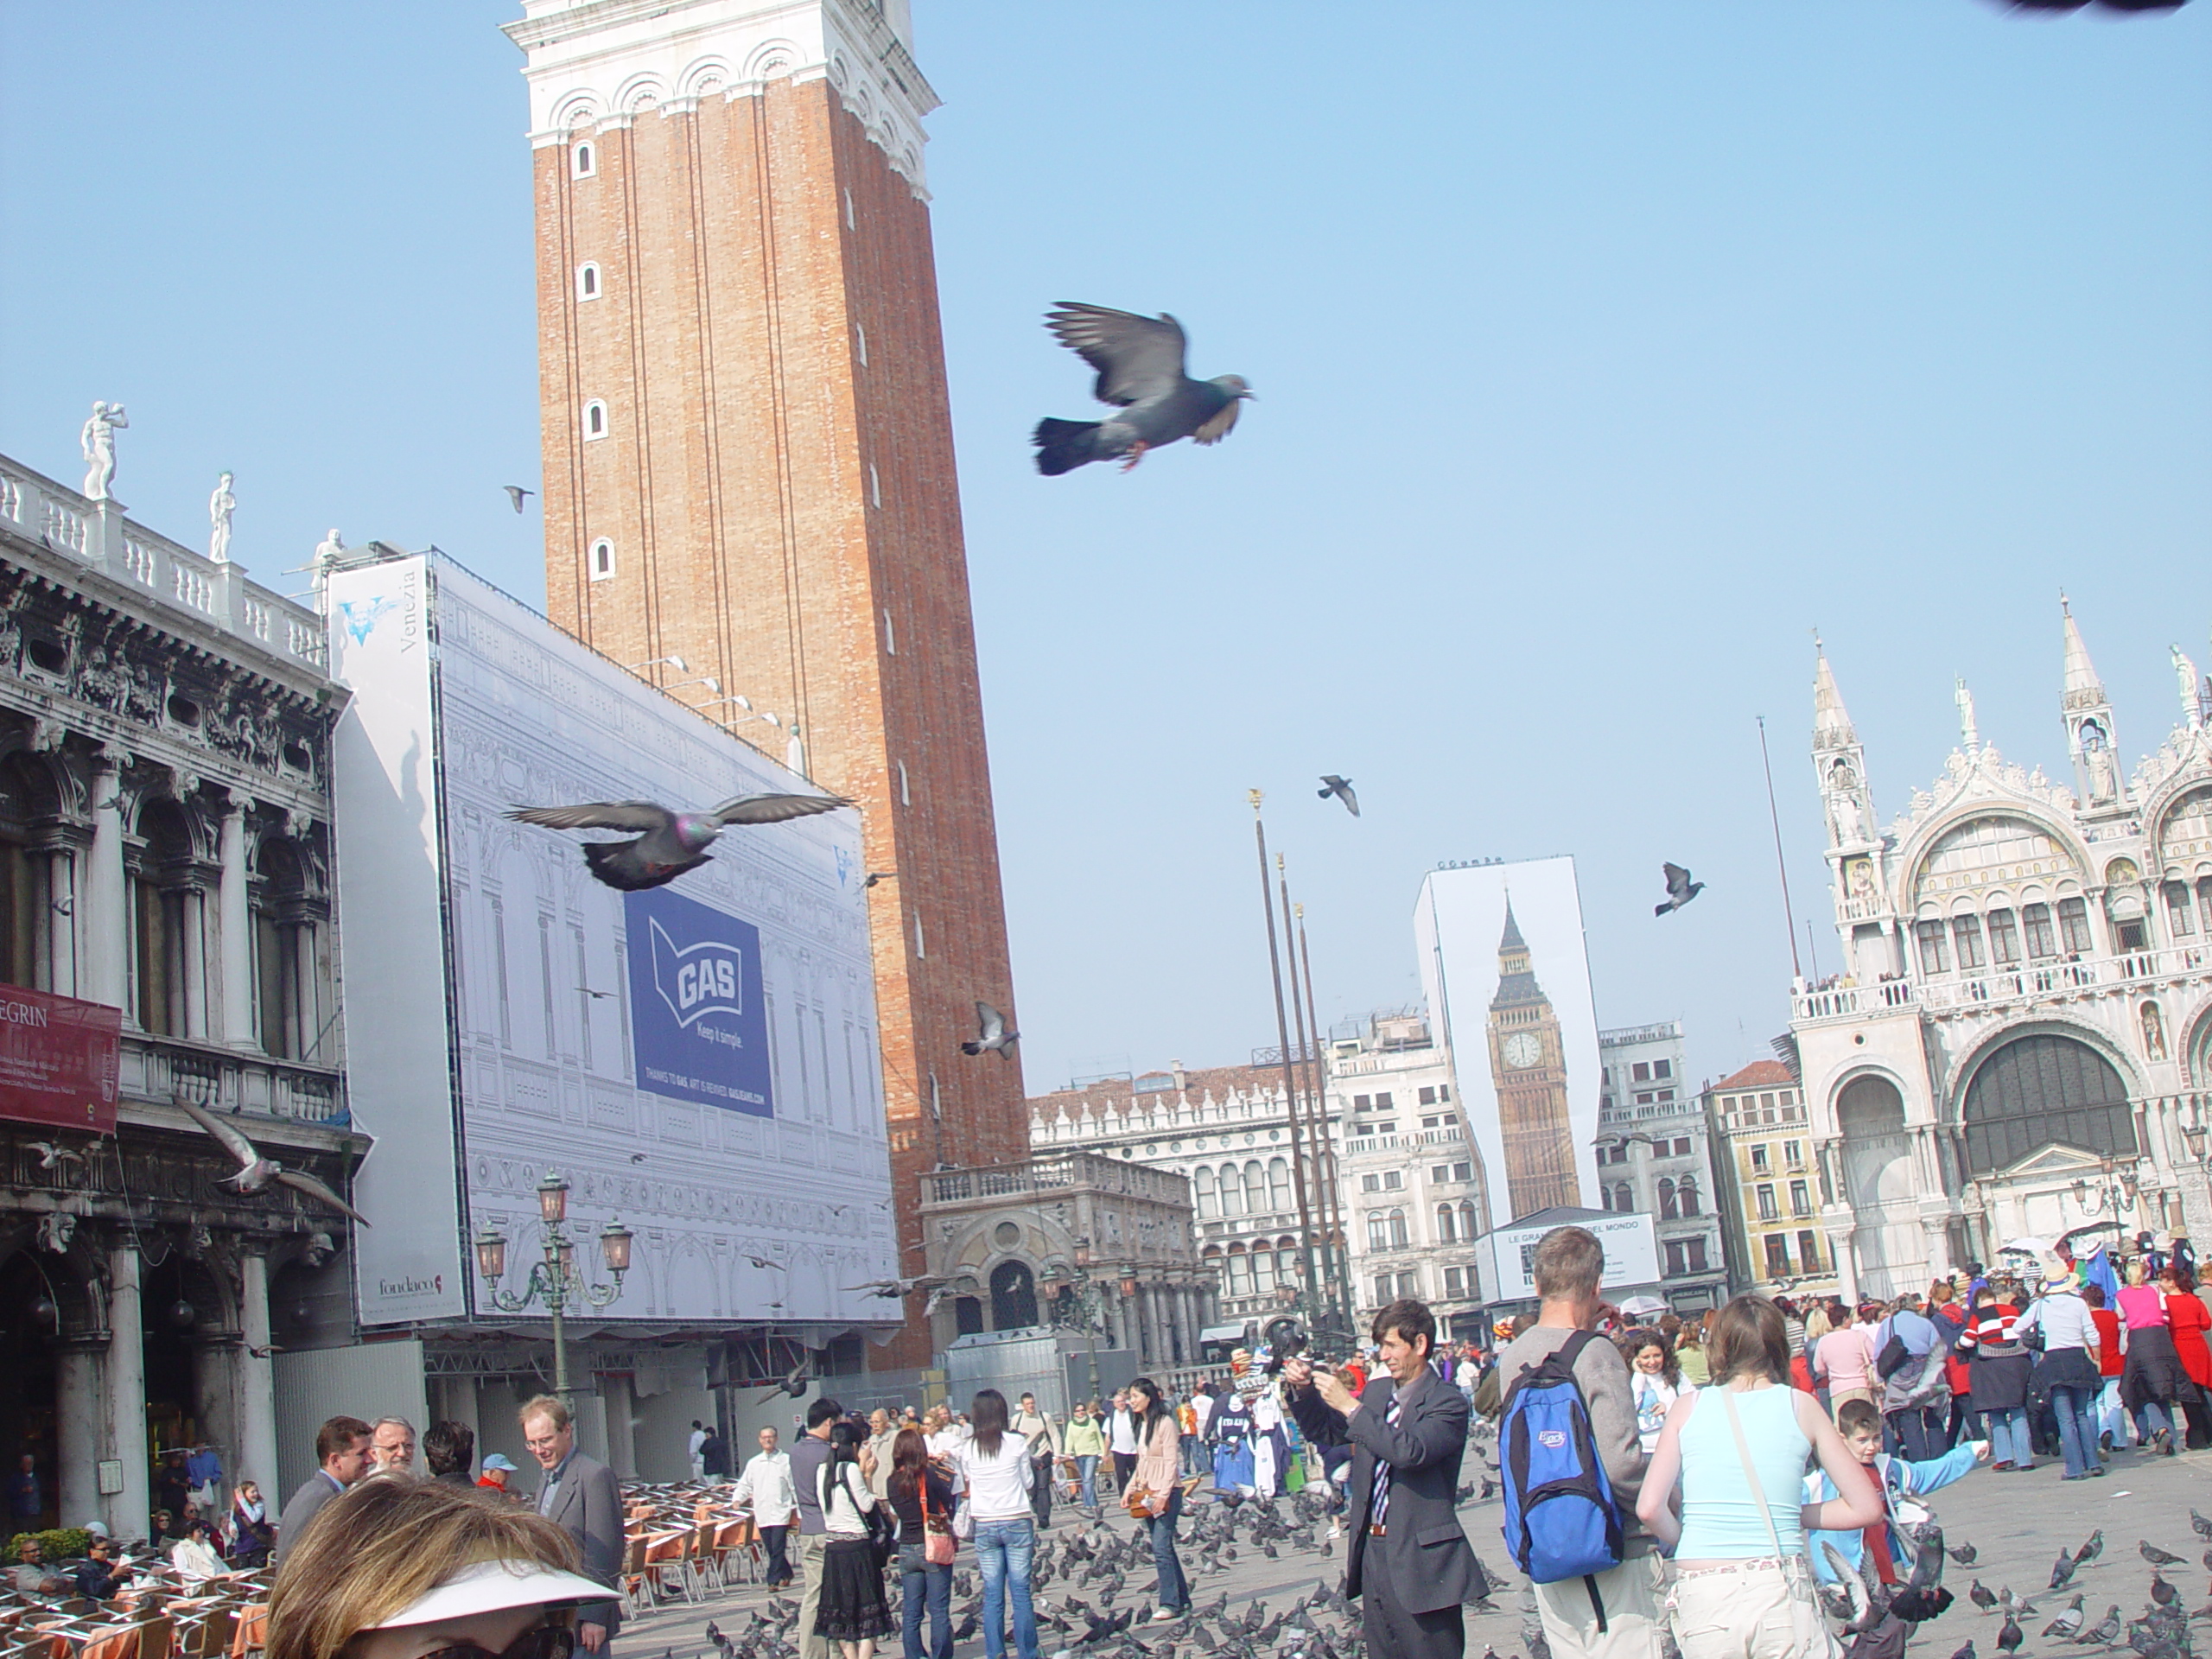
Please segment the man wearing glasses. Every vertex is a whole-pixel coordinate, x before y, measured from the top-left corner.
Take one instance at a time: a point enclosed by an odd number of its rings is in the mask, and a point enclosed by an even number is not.
[[[566,1529],[579,1545],[583,1574],[612,1590],[617,1584],[624,1554],[623,1512],[618,1483],[612,1469],[575,1449],[574,1421],[565,1402],[552,1395],[539,1395],[524,1403],[518,1414],[526,1447],[544,1472],[536,1506],[538,1513]],[[581,1646],[592,1654],[602,1653],[620,1626],[620,1604],[611,1597],[604,1602],[582,1604],[576,1608],[576,1637]]]

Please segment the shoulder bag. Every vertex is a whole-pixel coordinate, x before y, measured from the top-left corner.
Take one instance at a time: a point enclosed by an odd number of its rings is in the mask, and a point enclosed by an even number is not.
[[[925,1559],[928,1564],[949,1566],[955,1560],[957,1545],[951,1518],[931,1511],[927,1493],[927,1477],[925,1473],[917,1478],[916,1488],[924,1522]]]
[[[1749,1488],[1780,1562],[1789,1598],[1792,1632],[1791,1659],[1841,1659],[1843,1648],[1828,1630],[1816,1599],[1811,1572],[1803,1553],[1785,1555],[1733,1402],[1734,1390],[1723,1383],[1719,1389]]]

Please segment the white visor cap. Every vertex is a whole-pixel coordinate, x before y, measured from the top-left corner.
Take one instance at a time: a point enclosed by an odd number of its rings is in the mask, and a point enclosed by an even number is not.
[[[474,1563],[459,1569],[431,1591],[372,1628],[379,1629],[429,1624],[532,1605],[566,1605],[614,1599],[609,1587],[572,1573],[527,1560],[494,1560]]]

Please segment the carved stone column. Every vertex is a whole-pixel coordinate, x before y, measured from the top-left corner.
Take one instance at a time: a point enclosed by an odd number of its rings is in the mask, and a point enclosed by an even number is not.
[[[213,1030],[221,1041],[235,1048],[256,1047],[252,963],[252,943],[245,817],[251,802],[234,792],[221,820],[219,855],[220,873],[217,925],[220,968],[219,1024]]]
[[[56,1358],[57,1454],[60,1519],[72,1527],[96,1516],[114,1527],[117,1523],[99,1489],[98,1464],[110,1456],[110,1426],[102,1406],[105,1396],[101,1379],[109,1344],[106,1334],[97,1332],[62,1337]]]
[[[238,1470],[232,1471],[232,1484],[248,1477],[258,1482],[265,1497],[280,1503],[276,1460],[276,1420],[274,1402],[268,1262],[265,1253],[248,1249],[239,1257],[241,1345],[237,1355],[236,1390],[238,1424]]]
[[[110,1526],[124,1534],[144,1536],[151,1521],[143,1360],[143,1330],[140,1259],[135,1248],[128,1243],[116,1246],[110,1252],[110,1330],[106,1368],[110,1455],[122,1464],[122,1490],[109,1500]]]
[[[86,888],[78,906],[85,995],[91,1001],[127,1008],[132,937],[124,859],[124,835],[119,798],[121,770],[128,757],[111,747],[103,749],[93,784],[93,839]]]
[[[183,942],[183,1034],[206,1040],[213,1035],[209,1018],[208,941],[207,893],[195,886],[184,890],[181,897]]]

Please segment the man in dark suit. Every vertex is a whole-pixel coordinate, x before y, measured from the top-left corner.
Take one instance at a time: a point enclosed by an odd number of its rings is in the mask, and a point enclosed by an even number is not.
[[[582,1574],[612,1589],[617,1588],[624,1556],[624,1516],[618,1482],[610,1467],[575,1450],[574,1421],[566,1402],[553,1395],[538,1395],[525,1402],[518,1414],[526,1446],[544,1473],[536,1505],[538,1513],[566,1529],[579,1545]],[[592,1654],[603,1654],[620,1626],[620,1603],[612,1598],[604,1602],[582,1604],[575,1611],[577,1642]]]
[[[371,1425],[355,1417],[342,1415],[327,1420],[318,1430],[315,1445],[319,1468],[293,1495],[282,1511],[276,1540],[278,1557],[297,1547],[315,1513],[328,1501],[363,1478],[371,1465]]]
[[[1371,1328],[1385,1374],[1373,1378],[1357,1398],[1332,1372],[1298,1357],[1285,1362],[1282,1375],[1290,1386],[1292,1411],[1304,1433],[1319,1446],[1349,1444],[1353,1448],[1345,1595],[1360,1600],[1367,1650],[1394,1659],[1459,1659],[1464,1650],[1463,1604],[1486,1597],[1491,1588],[1457,1518],[1456,1488],[1469,1428],[1466,1396],[1439,1378],[1429,1362],[1436,1340],[1432,1311],[1418,1301],[1400,1299],[1379,1312]]]

